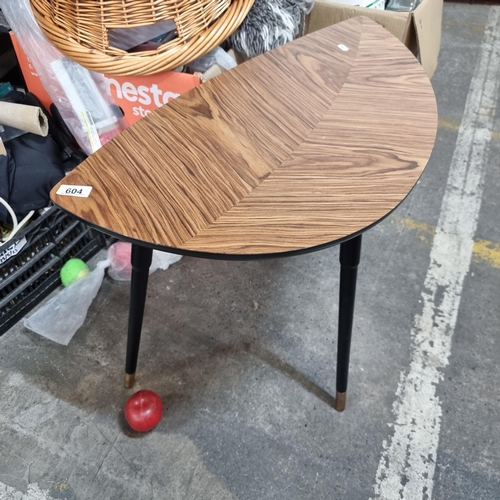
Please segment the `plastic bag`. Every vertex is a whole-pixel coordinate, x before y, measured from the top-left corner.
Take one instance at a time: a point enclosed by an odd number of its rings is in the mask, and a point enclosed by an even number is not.
[[[131,263],[131,252],[132,244],[125,242],[117,242],[110,246],[108,250],[108,258],[110,262],[110,266],[108,270],[108,275],[113,279],[119,281],[130,281],[131,279],[132,268]],[[152,263],[150,267],[149,274],[151,274],[158,269],[166,270],[170,265],[179,261],[183,256],[154,250],[153,253]]]
[[[108,271],[108,275],[113,279],[119,281],[130,281],[132,269],[131,262],[131,244],[124,242],[117,242],[110,246],[108,250],[108,258],[110,261],[110,265]]]
[[[0,0],[0,6],[19,43],[34,67],[45,89],[80,146],[87,154],[91,154],[126,127],[125,121],[109,90],[104,75],[89,71],[59,52],[45,37],[36,23],[28,0]]]
[[[150,25],[130,28],[115,28],[108,31],[109,40],[111,46],[124,50],[128,50],[150,40],[172,31],[176,31],[176,26],[173,20],[168,20]]]
[[[83,324],[90,306],[97,294],[102,284],[106,268],[109,268],[108,273],[114,280],[130,281],[132,271],[130,262],[131,250],[131,243],[117,242],[108,249],[107,259],[97,263],[96,268],[89,274],[70,285],[52,298],[32,315],[28,318],[24,318],[23,323],[25,327],[59,344],[68,345],[75,333]],[[166,270],[172,264],[180,260],[182,256],[154,250],[149,274],[159,269]]]
[[[157,269],[166,270],[173,264],[179,261],[182,257],[181,255],[173,254],[165,252],[154,250],[153,252],[152,263],[150,267],[150,274],[157,270]]]
[[[105,270],[110,264],[109,259],[98,263],[94,270],[86,276],[73,283],[51,299],[31,316],[22,320],[25,327],[59,344],[68,345],[75,333],[83,324],[90,306],[101,286],[104,276]]]
[[[215,64],[218,64],[227,71],[233,68],[237,65],[233,58],[229,55],[220,47],[216,47],[216,48],[209,52],[205,55],[188,64],[189,68],[192,72],[196,72],[203,73]]]

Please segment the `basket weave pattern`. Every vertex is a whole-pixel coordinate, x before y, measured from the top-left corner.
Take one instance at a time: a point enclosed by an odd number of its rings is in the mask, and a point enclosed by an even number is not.
[[[31,5],[39,26],[50,41],[69,57],[92,70],[109,74],[145,75],[176,68],[204,55],[231,35],[243,21],[255,0],[31,0]],[[132,53],[110,46],[108,30],[119,28],[136,28],[168,20],[172,20],[176,24],[177,37],[161,46],[156,50]]]

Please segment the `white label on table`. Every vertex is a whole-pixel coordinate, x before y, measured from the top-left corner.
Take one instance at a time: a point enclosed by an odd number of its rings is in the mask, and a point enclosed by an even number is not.
[[[343,51],[345,52],[349,50],[349,48],[343,44],[339,44],[338,47],[339,48]]]
[[[78,197],[88,197],[92,189],[92,186],[86,186],[66,185],[62,184],[59,188],[56,193],[58,195]]]

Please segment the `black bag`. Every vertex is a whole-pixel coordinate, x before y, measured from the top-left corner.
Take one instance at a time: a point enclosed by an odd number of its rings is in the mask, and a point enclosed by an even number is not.
[[[7,150],[7,156],[0,155],[0,197],[9,203],[10,196],[13,186],[14,180],[15,164],[10,150]],[[0,206],[0,222],[7,222],[7,218],[11,219],[6,209],[1,203]]]
[[[6,142],[7,157],[3,155],[0,160],[0,194],[11,206],[18,219],[21,219],[32,210],[37,210],[48,206],[50,200],[49,195],[51,188],[64,177],[64,172],[60,158],[60,149],[50,136],[42,137],[28,133]],[[7,223],[12,223],[11,218],[6,209],[0,204],[0,221]]]
[[[64,177],[65,171],[69,171],[82,161],[86,156],[74,146],[74,140],[65,126],[61,127],[46,111],[35,96],[14,91],[9,93],[4,99],[21,104],[40,106],[47,116],[49,123],[49,136],[41,137],[34,134],[28,133],[8,141],[5,145],[8,156],[0,156],[0,196],[10,204],[18,219],[22,219],[30,210],[37,210],[48,206],[50,201],[49,195],[51,188]],[[12,224],[12,220],[5,207],[0,203],[0,222]]]

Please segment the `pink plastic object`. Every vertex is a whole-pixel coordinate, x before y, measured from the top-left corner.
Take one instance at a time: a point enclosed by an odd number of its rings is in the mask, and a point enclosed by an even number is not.
[[[108,274],[112,279],[120,281],[129,281],[131,278],[132,269],[131,262],[131,244],[126,242],[116,242],[108,249],[108,257],[110,260],[110,266],[108,270]]]

